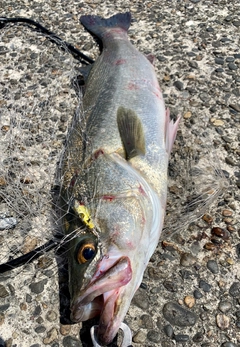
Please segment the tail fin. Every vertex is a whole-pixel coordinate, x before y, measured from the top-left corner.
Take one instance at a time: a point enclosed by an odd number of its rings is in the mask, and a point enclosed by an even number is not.
[[[106,19],[99,17],[101,16],[89,15],[81,16],[80,19],[81,24],[91,33],[95,35],[102,40],[103,36],[104,32],[108,29],[115,28],[120,28],[124,31],[127,31],[131,23],[131,15],[130,11],[125,13],[120,13]]]

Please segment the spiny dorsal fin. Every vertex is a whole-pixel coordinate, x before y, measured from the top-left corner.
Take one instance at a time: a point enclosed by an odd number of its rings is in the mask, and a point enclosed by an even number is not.
[[[126,154],[126,159],[128,160],[138,155],[145,155],[145,140],[143,128],[141,121],[133,110],[124,108],[125,107],[119,107],[117,111],[117,120],[118,128],[120,135]]]

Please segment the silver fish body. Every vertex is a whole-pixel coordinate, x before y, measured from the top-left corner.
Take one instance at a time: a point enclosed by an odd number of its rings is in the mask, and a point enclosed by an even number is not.
[[[143,274],[149,260],[157,245],[163,224],[166,203],[168,158],[176,135],[178,122],[170,122],[169,113],[166,109],[151,60],[136,50],[127,38],[127,32],[131,19],[130,13],[116,15],[108,19],[103,19],[97,16],[82,16],[80,20],[85,27],[102,41],[103,49],[101,55],[86,73],[86,86],[81,108],[81,118],[73,123],[62,162],[61,174],[62,178],[61,196],[63,215],[63,226],[66,234],[74,233],[69,245],[69,283],[71,299],[71,317],[74,322],[83,321],[100,314],[98,340],[105,345],[113,340],[128,310],[132,297],[142,281]]]

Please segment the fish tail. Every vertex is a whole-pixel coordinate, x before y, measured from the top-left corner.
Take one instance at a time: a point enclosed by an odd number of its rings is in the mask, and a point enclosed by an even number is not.
[[[127,32],[129,27],[130,27],[131,21],[131,15],[130,11],[125,13],[120,13],[113,16],[109,18],[105,19],[95,15],[85,15],[80,17],[80,21],[83,26],[92,34],[93,34],[98,37],[98,38],[103,39],[104,33],[110,29],[121,29],[125,32]]]

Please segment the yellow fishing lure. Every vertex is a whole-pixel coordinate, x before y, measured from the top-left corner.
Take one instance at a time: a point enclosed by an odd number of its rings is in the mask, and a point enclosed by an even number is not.
[[[92,229],[94,228],[94,224],[91,218],[90,213],[86,206],[80,204],[78,200],[75,200],[74,203],[73,209],[74,211],[79,217],[82,221],[88,228]]]

